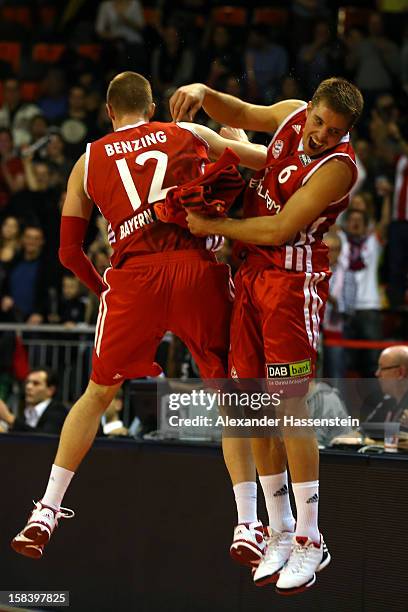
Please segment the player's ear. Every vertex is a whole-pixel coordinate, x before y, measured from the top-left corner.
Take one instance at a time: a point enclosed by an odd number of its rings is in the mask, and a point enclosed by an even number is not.
[[[154,102],[153,102],[149,105],[148,114],[148,118],[149,120],[153,117],[155,112],[156,106]]]
[[[311,111],[312,107],[313,106],[311,101],[309,101],[307,105],[306,112],[306,117],[310,111]]]
[[[106,103],[106,111],[109,118],[109,119],[114,120],[115,118],[115,116],[112,107],[109,103]]]

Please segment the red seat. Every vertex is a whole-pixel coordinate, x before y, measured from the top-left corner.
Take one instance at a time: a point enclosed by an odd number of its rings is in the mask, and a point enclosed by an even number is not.
[[[42,25],[46,28],[50,28],[54,25],[56,17],[57,12],[56,7],[52,6],[43,6],[38,8],[39,17]]]
[[[284,26],[287,24],[289,15],[286,9],[273,8],[267,7],[258,7],[260,8],[255,8],[253,16],[253,23],[256,25],[263,25],[263,24],[271,26]]]
[[[360,8],[345,6],[347,7],[340,7],[338,11],[338,34],[342,36],[347,33],[350,28],[357,26],[366,27],[369,18],[373,11],[367,8]]]
[[[39,43],[34,46],[32,52],[32,59],[35,61],[47,63],[53,63],[58,61],[65,49],[65,46],[61,44],[53,44]]]
[[[226,6],[222,6],[213,9],[212,14],[213,21],[217,24],[229,26],[245,26],[247,22],[247,9],[242,7]]]
[[[18,72],[20,66],[21,50],[21,44],[16,42],[0,42],[0,59],[9,63],[12,67],[14,72]]]
[[[40,83],[33,81],[23,81],[20,86],[21,96],[24,101],[29,102],[35,101],[39,99],[40,93]]]
[[[78,46],[77,50],[79,55],[89,58],[96,63],[100,59],[101,51],[101,45],[97,44],[84,44]]]
[[[160,10],[152,7],[144,7],[143,11],[145,24],[148,26],[155,27],[159,27],[161,19],[161,14]]]
[[[23,26],[28,29],[32,26],[31,13],[29,8],[24,6],[18,7],[6,6],[1,9],[1,17],[2,21],[13,23],[17,23]]]

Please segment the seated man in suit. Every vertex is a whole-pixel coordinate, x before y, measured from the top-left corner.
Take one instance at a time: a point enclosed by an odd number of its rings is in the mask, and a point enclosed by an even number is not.
[[[40,368],[31,371],[27,377],[25,384],[25,406],[22,417],[17,416],[12,413],[4,402],[0,400],[0,420],[7,424],[9,431],[22,431],[38,433],[46,433],[59,434],[67,414],[68,410],[62,403],[54,399],[57,388],[57,379],[55,373],[47,368]]]

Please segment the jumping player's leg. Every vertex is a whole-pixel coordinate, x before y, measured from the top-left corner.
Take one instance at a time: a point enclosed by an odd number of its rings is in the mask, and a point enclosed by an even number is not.
[[[253,296],[254,286],[257,276],[257,272],[243,267],[236,277],[237,293],[237,298],[235,302],[231,327],[231,342],[230,365],[236,372],[239,380],[251,387],[259,382],[262,386],[265,375],[265,358],[262,334],[262,322],[258,302]],[[277,435],[271,438],[265,437],[252,438],[251,443],[252,451],[264,495],[268,513],[268,522],[270,527],[277,531],[293,528],[294,521],[290,507],[287,483],[286,462],[286,453],[282,439]]]
[[[75,472],[94,440],[103,414],[111,402],[122,383],[111,386],[105,386],[97,384],[91,380],[85,392],[73,406],[67,416],[61,433],[60,440],[54,464],[67,470]]]
[[[112,400],[121,383],[113,386],[103,386],[90,381],[86,391],[74,405],[67,416],[62,430],[58,449],[44,496],[36,505],[25,527],[12,541],[12,548],[19,553],[34,558],[41,558],[44,548],[58,523],[59,518],[70,518],[75,514],[61,507],[61,503],[74,474],[93,442],[102,416]]]
[[[228,372],[227,368],[232,297],[230,293],[231,284],[228,266],[205,261],[197,263],[194,270],[187,265],[184,270],[180,270],[174,284],[174,290],[171,302],[173,308],[172,331],[183,340],[197,363],[201,376],[210,387],[224,387]],[[249,439],[238,437],[227,437],[223,435],[222,445],[225,463],[232,482],[237,508],[239,524],[235,532],[231,553],[239,562],[248,563],[257,562],[262,553],[263,541],[262,525],[257,520],[256,474]],[[240,543],[247,538],[249,546],[240,548],[234,545],[236,538]],[[226,407],[220,406],[222,412]]]
[[[280,414],[303,418],[307,416],[304,396],[307,391],[307,378],[313,374],[319,330],[319,323],[328,290],[325,274],[288,274],[270,270],[269,288],[262,287],[263,295],[262,330],[264,343],[266,370],[270,385],[280,385],[282,376],[287,379],[286,397],[279,408]],[[283,438],[290,471],[297,512],[296,527],[292,547],[287,550],[288,555],[284,568],[280,571],[277,583],[277,591],[285,594],[302,590],[315,582],[315,573],[327,565],[331,558],[325,548],[318,526],[318,487],[319,457],[317,443],[313,430],[284,428]],[[304,556],[303,570],[298,570],[298,561]]]
[[[100,308],[96,331],[91,380],[83,396],[78,400],[69,413],[63,427],[58,450],[44,497],[38,502],[25,527],[12,541],[12,546],[16,552],[35,558],[42,556],[44,546],[50,538],[60,517],[69,517],[74,514],[60,507],[64,495],[77,468],[93,442],[102,416],[124,379],[158,373],[161,369],[153,363],[156,348],[165,330],[161,327],[166,314],[162,307],[166,300],[158,301],[159,288],[166,288],[166,282],[162,280],[162,266],[139,266],[134,270],[109,270],[106,276],[108,288],[101,296]]]

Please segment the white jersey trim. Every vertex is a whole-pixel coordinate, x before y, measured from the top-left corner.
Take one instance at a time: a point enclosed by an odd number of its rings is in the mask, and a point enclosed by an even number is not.
[[[192,126],[191,124],[184,122],[183,122],[176,123],[177,126],[190,132],[191,133],[209,149],[210,149],[210,146],[208,142],[199,134],[195,130]]]
[[[296,109],[297,110],[291,112],[279,125],[271,140],[271,141],[268,146],[268,149],[274,142],[279,134],[282,130],[294,116],[300,112],[305,110],[307,106],[307,102],[305,102],[300,106]]]
[[[108,308],[106,301],[106,297],[109,292],[112,289],[107,281],[107,272],[112,269],[112,267],[108,267],[103,276],[103,282],[107,285],[107,289],[102,292],[100,300],[99,310],[95,333],[95,342],[94,342],[96,354],[99,358],[100,355],[101,345]]]
[[[142,120],[135,124],[131,124],[120,127],[115,129],[114,132],[116,132],[123,131],[128,129],[135,128],[148,123],[148,122]]]
[[[87,143],[86,147],[85,158],[84,179],[84,191],[86,195],[89,199],[91,199],[89,194],[88,191],[88,184],[87,186],[88,178],[89,165],[90,153],[91,143]]]
[[[302,186],[306,184],[306,183],[315,172],[323,165],[328,161],[333,158],[338,157],[345,157],[349,159],[355,167],[356,173],[354,178],[348,191],[339,199],[330,203],[329,206],[336,204],[341,201],[349,195],[353,188],[357,180],[358,176],[358,169],[356,164],[349,154],[339,152],[335,152],[322,159],[316,166],[314,166],[304,178],[302,182]]]

